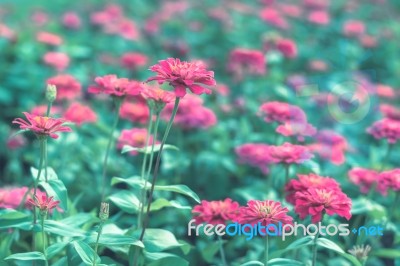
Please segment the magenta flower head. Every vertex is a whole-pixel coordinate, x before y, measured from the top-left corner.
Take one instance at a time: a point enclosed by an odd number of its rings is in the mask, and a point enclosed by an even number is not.
[[[53,197],[47,197],[44,193],[44,195],[38,197],[36,195],[34,199],[28,199],[27,202],[28,203],[33,206],[35,206],[40,209],[40,212],[43,213],[51,212],[52,210],[53,209],[57,207],[60,202],[61,201],[55,201],[54,202]]]
[[[179,61],[181,59],[169,58],[165,60],[160,60],[158,64],[151,66],[149,70],[158,74],[154,77],[150,77],[147,81],[157,81],[159,85],[167,82],[174,88],[176,97],[184,97],[186,94],[186,87],[193,93],[199,95],[204,93],[211,94],[211,90],[201,85],[213,86],[216,85],[213,71],[208,71],[203,63],[199,61],[193,62]]]
[[[224,224],[228,221],[232,221],[236,219],[239,209],[239,204],[231,199],[228,198],[222,201],[207,201],[203,200],[200,205],[195,206],[192,211],[195,220],[197,224],[205,223],[212,224]]]
[[[313,155],[309,150],[307,147],[300,145],[294,145],[287,142],[280,146],[270,146],[269,150],[269,154],[272,159],[273,162],[276,163],[297,164],[300,164],[307,160],[312,159]]]
[[[52,138],[57,139],[58,137],[57,132],[70,132],[72,131],[70,127],[64,125],[66,120],[59,118],[54,118],[42,116],[33,115],[26,112],[23,113],[28,121],[26,121],[21,118],[16,119],[11,123],[19,124],[21,130],[27,130],[31,131],[37,135],[38,137],[49,136]]]
[[[96,77],[95,79],[96,85],[89,86],[88,92],[90,93],[97,94],[102,93],[107,94],[118,97],[132,96],[139,95],[143,88],[141,84],[137,81],[132,81],[126,78],[119,78],[115,75],[106,75],[102,77]]]
[[[280,202],[278,202],[271,200],[260,201],[258,200],[251,200],[247,202],[247,206],[240,208],[240,214],[237,220],[238,223],[243,224],[250,224],[254,225],[260,222],[262,225],[266,226],[270,224],[278,224],[280,221],[283,225],[288,224],[292,224],[292,217],[286,214],[290,211],[286,207],[282,207]]]

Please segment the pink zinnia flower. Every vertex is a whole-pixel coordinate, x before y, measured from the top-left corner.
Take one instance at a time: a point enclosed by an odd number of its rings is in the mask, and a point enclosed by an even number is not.
[[[348,144],[346,138],[339,134],[333,131],[329,130],[320,130],[315,137],[316,143],[308,145],[309,149],[313,152],[319,154],[323,159],[330,160],[333,164],[338,165],[345,163],[345,152],[349,149]]]
[[[157,87],[147,86],[145,86],[141,94],[146,100],[149,100],[160,103],[164,103],[166,104],[174,101],[176,97],[175,98],[175,94],[169,91],[167,91]]]
[[[74,12],[67,12],[63,14],[62,20],[62,24],[67,28],[73,29],[77,29],[80,28],[81,24],[81,20],[78,14]]]
[[[301,16],[303,11],[302,8],[294,4],[281,4],[280,3],[279,8],[281,11],[283,13],[288,16],[297,18]]]
[[[374,183],[377,183],[379,173],[376,171],[371,169],[367,169],[358,167],[355,167],[348,172],[349,180],[356,185],[360,186],[360,191],[363,193],[368,193]]]
[[[296,192],[300,192],[305,191],[309,188],[316,188],[321,189],[326,188],[330,190],[341,190],[339,183],[335,180],[333,178],[320,176],[312,173],[307,175],[297,174],[298,179],[293,179],[288,182],[285,186],[285,190],[288,194],[287,193],[286,199],[290,204],[295,204],[296,200]]]
[[[278,163],[293,164],[291,163],[299,164],[313,157],[308,148],[304,146],[300,145],[294,145],[287,142],[280,146],[270,146],[270,156],[272,159],[274,163]]]
[[[374,123],[371,127],[367,129],[367,132],[372,135],[377,139],[383,139],[381,138],[387,139],[387,141],[391,144],[392,144],[396,143],[399,138],[400,140],[400,121],[387,118],[378,121]]]
[[[330,20],[330,16],[328,12],[324,11],[319,11],[319,10],[317,11],[312,11],[308,16],[308,21],[315,24],[320,25],[325,25],[329,24]]]
[[[296,44],[293,40],[289,39],[278,39],[276,42],[276,48],[287,58],[295,58],[297,55],[297,48]]]
[[[387,104],[381,104],[379,107],[380,110],[384,117],[395,120],[400,120],[400,109],[399,109],[394,106]]]
[[[59,36],[58,35],[47,32],[39,32],[36,36],[37,41],[41,42],[42,43],[50,45],[55,46],[61,45],[63,43],[63,39]]]
[[[55,201],[54,202],[53,197],[47,197],[46,195],[38,196],[36,195],[34,199],[28,199],[27,202],[33,206],[35,206],[40,209],[41,212],[46,212],[50,211],[51,213],[51,210],[57,207],[60,202],[61,201]]]
[[[392,99],[396,97],[396,93],[394,89],[391,87],[387,85],[379,84],[377,84],[376,89],[376,94],[381,97],[384,98]]]
[[[146,124],[147,123],[149,119],[149,115],[150,115],[148,106],[145,102],[141,101],[134,102],[126,101],[121,105],[120,114],[121,118],[126,119],[133,122],[142,124]]]
[[[17,37],[17,36],[16,32],[7,26],[7,25],[0,23],[0,37],[2,37],[7,39],[11,41],[16,41]]]
[[[272,102],[268,102],[261,105],[259,109],[259,114],[264,117],[264,120],[268,123],[272,122],[287,123],[285,122],[294,123],[302,123],[307,121],[305,113],[299,106],[291,105],[285,102],[280,102],[274,101]]]
[[[66,74],[62,74],[64,75],[58,75],[47,79],[46,83],[48,84],[55,85],[57,88],[57,96],[56,100],[65,100],[63,99],[70,100],[75,99],[81,95],[81,85],[78,80],[76,80],[73,76]]]
[[[25,112],[23,113],[28,121],[26,121],[20,118],[15,119],[12,123],[19,124],[21,129],[25,130],[29,130],[36,134],[38,137],[45,136],[49,136],[55,139],[59,138],[58,137],[57,132],[72,132],[71,128],[63,125],[66,121],[60,118],[55,118],[40,116],[36,116]]]
[[[278,202],[271,200],[260,201],[258,200],[250,200],[247,202],[247,206],[240,208],[240,213],[236,221],[241,224],[250,224],[254,225],[260,222],[264,226],[271,224],[278,224],[280,221],[283,225],[288,224],[292,224],[293,218],[288,215],[288,208],[282,207],[280,202]]]
[[[268,169],[267,165],[273,162],[272,158],[270,157],[269,152],[270,146],[265,144],[259,143],[249,143],[241,145],[235,148],[235,152],[238,157],[239,163],[246,164],[257,167],[264,173],[268,173]]]
[[[70,62],[69,56],[67,54],[59,52],[47,52],[43,57],[43,62],[48,65],[54,68],[58,71],[62,71],[66,69],[68,66]]]
[[[273,8],[268,7],[263,9],[260,12],[260,18],[264,21],[278,28],[282,29],[286,29],[290,26],[289,25],[287,21],[283,15],[277,10]]]
[[[329,7],[330,1],[328,0],[303,0],[303,3],[306,7],[318,9],[324,9]]]
[[[263,52],[257,50],[240,48],[236,48],[230,52],[228,63],[228,71],[232,72],[236,77],[236,79],[241,80],[246,74],[255,75],[264,75],[266,72],[266,64]]]
[[[385,196],[387,195],[387,190],[391,189],[397,193],[399,193],[400,189],[400,169],[396,168],[391,170],[385,171],[379,174],[378,179],[378,186],[377,188],[380,193]]]
[[[119,78],[115,75],[106,75],[102,77],[96,77],[95,79],[96,85],[93,85],[88,88],[89,93],[97,94],[102,93],[111,95],[119,97],[124,97],[128,95],[132,96],[140,94],[142,90],[143,86],[139,82],[135,81],[131,81],[126,78]]]
[[[368,48],[375,48],[378,44],[378,39],[376,37],[365,34],[359,37],[359,41],[363,47]]]
[[[146,139],[148,134],[147,129],[137,128],[131,128],[133,129],[126,130],[122,130],[120,137],[118,138],[117,147],[118,149],[122,149],[125,145],[128,145],[133,147],[140,148],[146,147]],[[149,145],[151,145],[155,141],[153,135],[149,135]],[[132,155],[136,155],[139,153],[136,151],[131,151],[130,154]],[[156,143],[158,143],[157,140]]]
[[[148,61],[148,57],[146,55],[139,53],[135,53],[131,52],[133,53],[127,53],[123,54],[120,60],[121,66],[128,69],[132,69],[134,70],[138,68],[139,67],[146,65]]]
[[[287,137],[292,136],[297,136],[298,141],[304,141],[304,137],[307,136],[311,136],[315,135],[317,131],[316,130],[312,125],[306,122],[287,122],[277,127],[276,132],[281,134]]]
[[[365,31],[365,25],[362,21],[354,20],[350,20],[345,23],[343,27],[343,34],[349,37],[359,36],[363,34]]]
[[[351,199],[347,197],[347,195],[342,192],[338,190],[332,190],[324,188],[313,188],[313,187],[303,191],[296,192],[295,197],[296,198],[295,205],[295,212],[299,215],[300,219],[305,219],[307,215],[311,215],[311,219],[313,223],[320,222],[324,213],[328,214],[330,216],[336,214],[349,220],[351,217],[351,208],[352,204]]]
[[[7,140],[7,148],[12,149],[17,149],[24,146],[26,143],[26,139],[23,135],[19,134],[14,136],[11,135],[16,132],[14,132],[9,135],[13,137],[9,137]]]
[[[201,204],[193,207],[192,213],[195,220],[197,224],[205,223],[210,224],[225,224],[226,222],[235,220],[238,214],[239,210],[239,204],[231,199],[227,197],[225,200],[213,201],[208,201],[202,200]]]
[[[206,70],[204,63],[197,61],[192,63],[173,58],[168,58],[168,59],[159,61],[159,63],[150,67],[150,70],[158,74],[157,75],[148,79],[147,81],[156,81],[160,84],[167,82],[174,87],[175,93],[177,97],[182,97],[186,95],[186,87],[193,93],[199,95],[204,93],[211,94],[211,90],[199,85],[205,85],[212,86],[216,85],[214,77],[214,72]]]
[[[97,121],[97,116],[96,114],[89,106],[81,104],[77,102],[71,104],[65,112],[63,116],[66,119],[80,126],[85,123],[93,123]]]

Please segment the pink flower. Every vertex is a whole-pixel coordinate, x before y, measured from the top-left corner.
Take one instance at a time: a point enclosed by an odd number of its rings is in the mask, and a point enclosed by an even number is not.
[[[325,9],[329,7],[330,1],[328,0],[303,0],[303,4],[307,7],[310,8],[321,9]]]
[[[365,33],[365,26],[363,22],[362,21],[354,20],[350,20],[346,22],[343,27],[343,34],[349,37],[359,36]]]
[[[276,132],[287,137],[292,136],[297,136],[298,141],[304,141],[304,137],[307,136],[312,136],[316,134],[316,129],[310,124],[306,122],[287,122],[279,126],[276,130]]]
[[[201,62],[197,61],[192,63],[184,61],[180,61],[180,59],[168,58],[168,59],[159,61],[159,63],[150,67],[150,70],[156,73],[157,75],[148,79],[147,81],[156,81],[160,84],[167,82],[174,87],[175,93],[177,97],[182,97],[186,95],[186,87],[193,93],[199,95],[204,93],[209,94],[211,93],[211,90],[202,86],[200,86],[201,84],[211,86],[217,85],[214,78],[214,72],[206,70],[205,65]]]
[[[372,185],[378,181],[378,177],[379,173],[376,171],[371,169],[367,169],[358,167],[355,167],[348,172],[348,175],[351,182],[359,186],[360,186],[360,191],[363,193],[367,193],[371,189]]]
[[[286,19],[281,15],[279,11],[273,8],[267,7],[263,9],[262,9],[260,13],[260,18],[264,21],[278,28],[282,29],[286,29],[290,26],[289,25]]]
[[[0,23],[0,37],[2,37],[7,39],[11,41],[16,41],[17,37],[17,36],[16,32],[7,26],[7,25]]]
[[[303,11],[302,8],[294,4],[281,4],[280,3],[279,8],[281,11],[283,13],[288,16],[292,17],[297,18],[301,16]]]
[[[70,62],[69,56],[67,54],[59,52],[47,52],[43,57],[43,62],[48,65],[54,68],[58,71],[62,71],[66,69],[68,66]]]
[[[38,11],[34,11],[31,16],[31,20],[35,25],[40,27],[45,25],[47,24],[49,20],[49,16],[48,13],[45,12],[40,10],[36,10]]]
[[[271,102],[263,103],[259,109],[259,114],[264,117],[264,120],[268,123],[272,122],[287,123],[287,122],[292,123],[302,123],[307,121],[306,115],[302,109],[294,105],[291,105],[285,102],[280,102],[275,101]]]
[[[308,146],[312,152],[319,154],[323,159],[330,160],[333,164],[338,165],[345,163],[345,153],[348,149],[348,144],[346,138],[339,134],[333,131],[329,130],[320,130],[315,137],[316,143],[311,144]]]
[[[102,77],[96,77],[95,79],[96,85],[89,86],[88,92],[90,93],[97,94],[102,93],[111,95],[119,97],[124,97],[128,95],[132,96],[140,94],[142,90],[143,86],[139,82],[135,81],[131,81],[126,78],[119,78],[115,75],[106,75]]]
[[[287,192],[286,200],[291,204],[295,204],[296,200],[296,193],[305,191],[309,188],[316,188],[321,189],[325,188],[331,190],[341,190],[339,183],[335,180],[333,178],[320,176],[312,173],[307,175],[297,174],[298,179],[293,179],[288,182],[285,186],[285,192]]]
[[[66,119],[80,126],[85,123],[93,123],[97,121],[97,116],[95,112],[88,106],[76,102],[71,104],[65,112],[63,116]]]
[[[321,60],[310,60],[308,64],[308,68],[313,71],[322,72],[327,71],[329,68],[328,64],[325,61]]]
[[[32,131],[34,133],[39,137],[44,136],[49,136],[55,139],[59,138],[58,137],[57,132],[72,132],[71,128],[62,125],[67,121],[60,118],[55,118],[40,116],[36,116],[25,112],[23,113],[28,121],[26,121],[20,118],[14,119],[13,123],[20,125],[20,129]]]
[[[392,87],[385,85],[381,84],[377,84],[376,89],[376,91],[377,95],[383,98],[385,98],[392,99],[396,97],[396,95],[395,91]]]
[[[78,98],[81,94],[81,85],[78,80],[76,80],[73,76],[66,74],[62,74],[64,75],[58,75],[47,79],[46,83],[48,84],[55,85],[57,88],[57,96],[56,100],[70,100]]]
[[[387,139],[387,141],[391,144],[392,144],[396,143],[399,138],[400,140],[400,121],[387,118],[382,119],[376,122],[370,127],[367,129],[367,133],[368,133],[374,136],[374,138],[379,139],[383,139],[381,138]]]
[[[12,137],[9,137],[7,140],[7,148],[12,149],[17,149],[24,146],[26,143],[26,139],[23,135],[19,134]],[[16,132],[12,132],[14,133],[10,134],[11,136]]]
[[[247,202],[247,206],[240,208],[240,213],[236,221],[241,224],[250,224],[254,225],[260,222],[264,226],[271,224],[278,224],[280,221],[283,225],[288,224],[292,224],[293,218],[288,215],[288,208],[282,207],[280,202],[278,202],[271,200],[260,201],[258,200],[250,200]]]
[[[274,163],[280,163],[293,164],[291,163],[299,164],[313,157],[308,148],[304,146],[298,145],[294,145],[287,142],[280,146],[270,146],[270,156],[272,159]]]
[[[81,26],[81,20],[78,14],[74,12],[66,12],[65,14],[64,12],[62,19],[62,23],[66,28],[75,29],[79,29]]]
[[[400,120],[400,109],[397,108],[391,105],[387,104],[381,104],[379,107],[380,110],[384,117],[395,120]]]
[[[391,189],[397,193],[399,193],[400,189],[400,169],[396,168],[391,170],[385,171],[379,174],[378,179],[378,186],[377,188],[380,193],[385,196],[387,195],[387,190]]]
[[[297,48],[296,44],[293,40],[289,39],[278,39],[276,42],[276,48],[287,58],[293,58],[297,57]]]
[[[228,63],[228,70],[234,74],[239,81],[247,74],[254,75],[264,75],[266,72],[266,64],[265,60],[264,55],[261,51],[249,49],[240,48],[236,48],[230,52]]]
[[[118,149],[122,149],[125,145],[127,145],[138,148],[142,148],[146,146],[146,139],[148,134],[147,129],[137,128],[131,128],[133,129],[126,130],[122,130],[122,131],[117,143],[117,147]],[[153,135],[149,135],[149,145],[151,145],[155,141]],[[131,151],[130,154],[132,155],[136,155],[139,153],[136,151]]]
[[[22,202],[24,198],[24,196],[28,190],[28,187],[3,187],[5,188],[0,188],[0,208],[4,208],[17,209]],[[47,194],[39,190],[37,190],[37,195],[40,197]],[[28,200],[31,199],[31,195],[33,194],[33,189],[31,189],[27,197]],[[30,205],[25,202],[25,207],[30,207],[28,206]]]
[[[61,45],[63,43],[63,39],[59,36],[55,34],[47,32],[39,32],[36,36],[37,41],[48,45],[57,46]]]
[[[235,148],[235,152],[238,157],[239,163],[246,164],[257,167],[264,173],[268,173],[267,165],[273,162],[273,160],[269,154],[270,146],[265,144],[259,143],[249,143],[241,145]]]
[[[324,11],[319,11],[313,11],[309,13],[308,17],[308,21],[315,24],[320,25],[325,25],[329,24],[330,20],[330,16],[328,12]]]
[[[150,113],[149,114],[149,109],[147,105],[144,101],[139,101],[135,102],[125,101],[122,105],[120,111],[120,117],[136,123],[145,124],[148,122]]]
[[[351,217],[351,209],[352,203],[350,198],[345,194],[339,190],[331,190],[327,188],[317,188],[311,187],[304,191],[296,192],[295,197],[296,198],[295,205],[295,212],[299,215],[300,219],[305,219],[307,215],[311,215],[312,221],[314,223],[320,222],[324,213],[328,214],[330,216],[336,214],[349,220]]]
[[[164,103],[166,104],[174,101],[176,97],[175,98],[175,94],[169,91],[167,91],[157,87],[145,86],[141,94],[146,100],[150,100],[159,103]]]
[[[235,220],[238,214],[239,210],[239,204],[231,199],[227,198],[222,201],[207,201],[203,200],[200,205],[194,206],[192,213],[195,220],[197,224],[205,223],[210,224],[225,224],[226,222]]]
[[[40,106],[35,106],[30,112],[30,114],[37,116],[44,116],[46,115],[48,106],[46,105],[38,105]],[[60,107],[56,106],[53,105],[50,110],[50,114],[54,115],[55,114],[60,114],[62,110],[61,109]]]
[[[128,69],[136,69],[139,67],[146,65],[148,61],[148,57],[146,55],[139,53],[127,53],[123,54],[120,60],[121,66]]]
[[[370,36],[370,35],[365,34],[359,37],[359,41],[363,47],[368,48],[375,48],[378,44],[378,40],[374,36]]]
[[[33,206],[35,206],[41,210],[39,211],[46,212],[50,211],[53,209],[57,207],[60,202],[61,201],[54,201],[52,196],[48,198],[46,195],[38,196],[36,195],[34,199],[28,199],[27,202]]]

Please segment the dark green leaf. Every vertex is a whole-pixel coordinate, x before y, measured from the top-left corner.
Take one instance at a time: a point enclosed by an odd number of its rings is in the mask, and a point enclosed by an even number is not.
[[[126,146],[123,146],[121,153],[131,152],[132,151],[136,151],[142,153],[150,154],[151,152],[151,146],[143,147],[142,148],[134,147],[128,145],[124,145]],[[163,149],[164,150],[178,150],[180,149],[175,146],[167,144],[164,144]],[[154,146],[153,153],[160,151],[161,144],[157,144]]]

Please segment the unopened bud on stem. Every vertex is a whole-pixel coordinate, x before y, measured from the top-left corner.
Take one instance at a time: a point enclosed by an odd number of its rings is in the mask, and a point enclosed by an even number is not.
[[[57,89],[55,85],[49,84],[48,83],[46,90],[46,100],[50,103],[54,102],[56,98],[57,94]]]
[[[104,221],[105,220],[107,220],[109,216],[109,204],[104,202],[102,202],[101,205],[99,213],[99,218]]]

